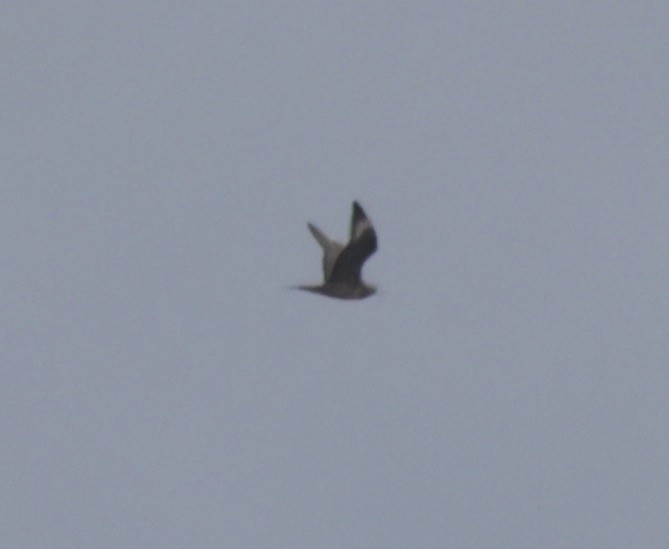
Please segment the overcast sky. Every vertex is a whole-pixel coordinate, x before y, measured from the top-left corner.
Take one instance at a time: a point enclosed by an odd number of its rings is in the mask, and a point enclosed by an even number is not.
[[[431,2],[4,2],[0,22],[0,298],[0,539],[10,548],[221,548],[668,547],[669,529],[669,6],[666,2]],[[310,220],[334,238],[346,239],[353,199],[364,205],[379,234],[379,250],[365,265],[364,275],[381,293],[361,302],[344,302],[287,289],[321,280],[320,249],[305,227]]]

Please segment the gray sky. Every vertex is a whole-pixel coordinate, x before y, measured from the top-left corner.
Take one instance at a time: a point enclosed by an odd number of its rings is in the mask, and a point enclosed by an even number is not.
[[[1,410],[0,536],[8,548],[260,547],[323,548],[492,547],[666,547],[669,542],[669,109],[669,4],[658,2],[335,2],[214,2],[5,2],[1,22],[0,100]],[[333,237],[346,237],[352,199],[359,199],[378,228],[380,250],[365,266],[365,275],[382,293],[360,303],[339,302],[285,288],[320,280],[320,249],[305,228],[311,220]]]

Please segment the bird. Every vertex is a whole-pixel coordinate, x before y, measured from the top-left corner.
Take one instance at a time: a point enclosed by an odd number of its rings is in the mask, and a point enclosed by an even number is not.
[[[364,263],[377,249],[377,235],[371,222],[358,202],[354,201],[352,205],[352,211],[349,242],[345,246],[338,242],[331,239],[311,222],[306,225],[323,250],[323,266],[324,280],[322,285],[300,285],[298,289],[334,298],[349,300],[356,300],[363,299],[372,295],[376,292],[376,288],[363,282],[361,276],[362,267]]]

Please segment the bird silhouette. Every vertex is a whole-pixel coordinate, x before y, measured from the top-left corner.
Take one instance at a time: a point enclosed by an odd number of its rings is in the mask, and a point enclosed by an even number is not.
[[[339,299],[363,299],[375,293],[377,288],[366,284],[362,281],[361,274],[363,264],[377,249],[377,235],[371,222],[358,202],[354,201],[352,207],[350,234],[350,240],[345,246],[331,239],[313,224],[308,222],[308,227],[314,237],[323,249],[323,264],[324,282],[320,285],[306,285],[298,286],[299,289]]]

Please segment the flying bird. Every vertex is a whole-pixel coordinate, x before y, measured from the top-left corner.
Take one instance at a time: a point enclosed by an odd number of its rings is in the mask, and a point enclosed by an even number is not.
[[[371,222],[358,202],[354,201],[352,207],[352,212],[349,242],[345,246],[331,239],[313,224],[308,223],[308,228],[323,250],[323,262],[324,282],[320,285],[308,285],[298,286],[299,289],[339,299],[363,299],[375,293],[377,288],[366,284],[362,281],[361,272],[363,264],[377,250],[377,236]]]

